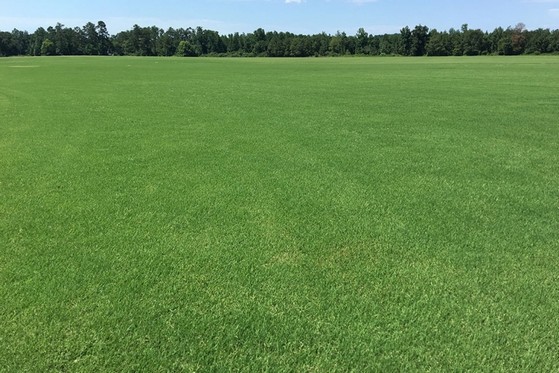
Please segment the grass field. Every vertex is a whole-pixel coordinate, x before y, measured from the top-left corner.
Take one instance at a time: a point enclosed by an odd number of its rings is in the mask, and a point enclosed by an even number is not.
[[[0,371],[269,371],[273,372],[396,371],[559,371],[559,57],[268,59],[82,58],[0,58]]]

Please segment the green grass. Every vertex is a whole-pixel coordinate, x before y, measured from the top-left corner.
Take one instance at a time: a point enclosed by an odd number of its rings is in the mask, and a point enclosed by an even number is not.
[[[276,372],[335,371],[559,371],[559,57],[263,59],[83,58],[0,58],[0,371],[272,371]]]

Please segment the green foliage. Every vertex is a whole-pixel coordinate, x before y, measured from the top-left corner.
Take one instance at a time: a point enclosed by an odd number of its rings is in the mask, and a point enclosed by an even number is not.
[[[49,39],[47,38],[48,39],[44,39],[41,45],[41,47],[40,54],[44,56],[50,56],[55,54],[56,52],[55,44]]]
[[[9,56],[13,54],[12,47],[11,34],[6,32],[0,32],[0,57]]]
[[[192,57],[197,55],[194,46],[187,41],[183,40],[181,40],[177,49],[177,53],[176,54],[177,56],[186,57]]]
[[[549,372],[559,370],[557,335],[559,328],[559,197],[558,57],[270,59],[96,58],[0,58],[0,351],[1,369],[8,372],[87,371],[254,371],[305,372],[434,371]]]
[[[428,42],[429,34],[429,29],[427,26],[417,25],[411,33],[411,47],[410,51],[413,56],[422,56],[426,54],[426,47]]]
[[[429,41],[426,46],[426,54],[429,56],[448,56],[452,55],[452,44],[448,33],[441,33],[436,30],[431,30],[429,37]]]
[[[338,31],[334,36],[323,33],[312,35],[297,35],[287,32],[268,32],[260,28],[251,33],[221,35],[217,32],[200,27],[183,29],[170,28],[166,31],[155,26],[145,27],[134,25],[131,29],[110,36],[103,20],[95,25],[89,21],[83,28],[66,28],[61,23],[47,29],[39,28],[32,34],[16,30],[0,33],[0,56],[25,55],[40,55],[42,44],[46,38],[54,43],[54,50],[49,55],[106,55],[110,54],[144,56],[248,56],[291,57],[360,55],[449,56],[502,54],[507,55],[559,52],[558,30],[540,29],[528,32],[522,24],[505,30],[499,27],[491,33],[470,29],[466,23],[458,30],[452,29],[440,32],[434,30],[430,32],[428,26],[418,25],[412,30],[406,26],[398,34],[370,35],[361,27],[354,36]]]
[[[400,30],[400,53],[405,56],[410,56],[412,53],[412,33],[408,26],[407,26]]]

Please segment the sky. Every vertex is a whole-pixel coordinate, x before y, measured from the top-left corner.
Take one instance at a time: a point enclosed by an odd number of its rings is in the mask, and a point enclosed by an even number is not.
[[[339,30],[354,35],[361,26],[370,34],[398,33],[403,26],[425,25],[440,31],[452,28],[459,29],[462,24],[468,24],[469,28],[490,31],[500,26],[505,28],[523,22],[528,29],[546,28],[559,29],[559,0],[334,0],[129,0],[0,0],[0,31],[10,31],[15,28],[32,32],[41,27],[55,26],[58,21],[67,27],[81,27],[90,21],[96,24],[100,20],[105,22],[111,34],[131,29],[133,25],[183,28],[200,26],[226,34],[235,32],[248,33],[260,28],[270,31],[287,31],[299,34],[313,34],[323,32],[334,34]]]

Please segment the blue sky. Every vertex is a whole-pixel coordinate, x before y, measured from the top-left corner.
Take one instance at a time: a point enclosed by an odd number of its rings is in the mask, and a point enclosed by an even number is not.
[[[360,26],[372,34],[396,33],[405,25],[412,27],[419,24],[445,31],[452,27],[459,28],[465,22],[471,27],[490,31],[499,26],[513,26],[520,22],[524,23],[528,29],[544,28],[559,29],[559,0],[435,0],[431,1],[411,0],[202,0],[198,1],[182,0],[132,0],[128,1],[120,0],[0,0],[0,30],[9,31],[15,28],[32,32],[40,26],[46,27],[59,22],[69,27],[82,26],[89,21],[96,23],[100,19],[106,22],[110,33],[130,29],[133,25],[183,28],[200,26],[223,33],[240,32],[251,32],[260,27],[268,31],[273,30],[309,34],[324,32],[332,34],[339,30],[353,35]]]

